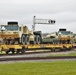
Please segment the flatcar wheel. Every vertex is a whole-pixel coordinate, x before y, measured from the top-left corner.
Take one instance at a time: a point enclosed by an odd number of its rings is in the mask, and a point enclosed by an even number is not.
[[[17,52],[15,53],[19,54],[21,50],[22,49],[17,49]]]
[[[25,52],[25,47],[23,45],[21,52],[23,55]]]
[[[12,54],[16,53],[15,52],[13,48],[12,49]]]
[[[54,52],[55,52],[55,49],[52,48],[51,51]]]
[[[9,54],[9,51],[6,51],[6,54]]]

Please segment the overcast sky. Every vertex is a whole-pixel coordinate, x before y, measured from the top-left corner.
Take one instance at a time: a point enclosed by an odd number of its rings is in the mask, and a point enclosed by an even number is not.
[[[70,30],[74,32],[75,34],[76,32],[76,0],[0,0],[0,25],[3,24],[7,24],[8,21],[18,21],[19,23],[20,24],[27,25],[29,29],[32,29],[33,21],[33,16],[36,16],[36,18],[45,19],[52,19],[56,20],[56,23],[53,25],[41,25],[37,24],[35,30],[41,30],[43,32],[49,32],[49,33],[53,32],[58,31],[59,28],[67,28],[65,29]]]

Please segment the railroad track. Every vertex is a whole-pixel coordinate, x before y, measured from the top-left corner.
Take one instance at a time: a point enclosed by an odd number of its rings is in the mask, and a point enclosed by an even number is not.
[[[53,53],[64,52],[68,52],[69,50],[63,51],[55,51],[55,52],[48,50],[47,51],[43,50],[45,51],[40,51],[34,52],[36,51],[31,52],[27,52],[23,54],[22,53],[16,54],[17,53],[13,54],[9,53],[11,54],[0,54],[0,58],[2,56],[12,56],[10,55],[14,56],[19,55],[23,55],[34,54],[47,53]],[[70,51],[74,51],[72,50],[70,50]]]
[[[55,53],[56,54],[61,52],[55,52],[47,51],[43,51],[45,52],[28,52],[24,54],[12,54],[14,55],[10,54],[8,55],[4,54],[0,54],[0,62],[4,61],[2,62],[11,61],[21,61],[34,60],[54,60],[59,59],[57,60],[62,59],[75,59],[76,61],[76,56],[51,56],[51,54]],[[62,53],[62,54],[67,52],[67,53],[72,51],[68,51],[64,52],[64,51],[60,53]],[[75,49],[74,53],[76,51]]]
[[[58,60],[63,59],[76,59],[76,56],[51,56],[47,57],[16,57],[10,58],[12,57],[8,58],[4,57],[6,58],[0,58],[0,62],[5,61],[20,61],[33,60],[53,60],[60,59]]]

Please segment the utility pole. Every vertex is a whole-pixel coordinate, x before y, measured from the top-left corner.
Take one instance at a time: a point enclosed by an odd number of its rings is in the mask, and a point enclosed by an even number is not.
[[[33,19],[33,33],[35,30],[35,20],[36,16],[34,16]]]

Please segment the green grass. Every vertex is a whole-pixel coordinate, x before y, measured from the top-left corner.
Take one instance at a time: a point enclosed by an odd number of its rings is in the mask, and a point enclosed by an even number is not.
[[[50,56],[76,56],[76,53],[70,53],[66,54],[62,53],[64,54],[60,53],[62,54],[58,53],[60,54],[50,54]]]
[[[0,64],[0,75],[76,75],[76,61],[55,61],[53,62],[28,62],[26,63],[27,62],[20,63],[16,63],[18,62],[14,63],[2,64]]]

